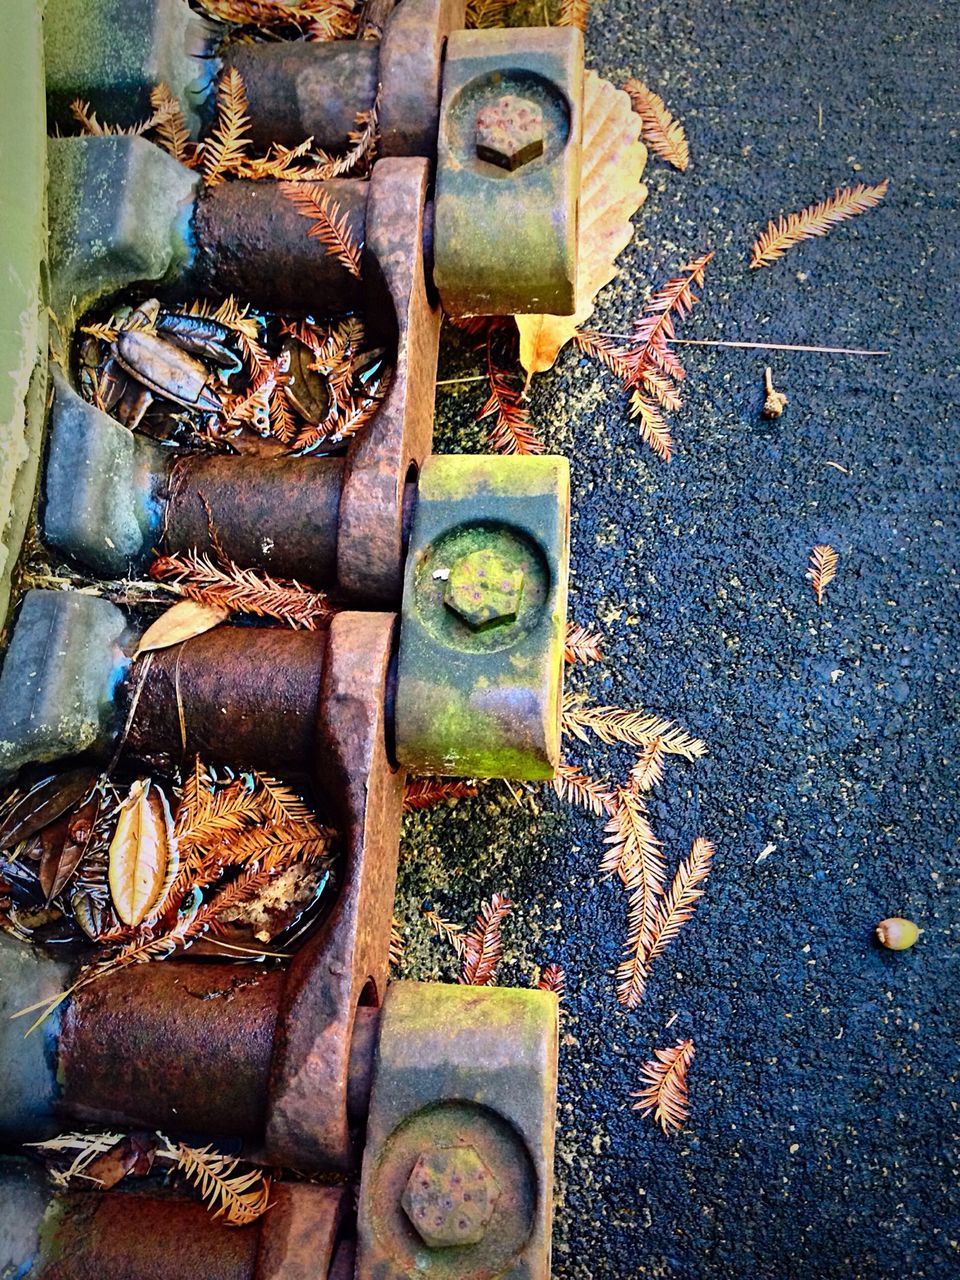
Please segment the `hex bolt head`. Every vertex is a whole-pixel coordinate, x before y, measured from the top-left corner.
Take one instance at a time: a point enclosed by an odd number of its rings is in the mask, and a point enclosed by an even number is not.
[[[492,1173],[472,1145],[439,1147],[421,1154],[410,1174],[400,1202],[412,1224],[427,1246],[436,1249],[479,1244],[493,1216],[501,1191]]]
[[[541,155],[544,150],[544,127],[542,110],[535,101],[510,94],[482,107],[476,116],[476,152],[478,157],[512,172]]]
[[[464,555],[455,561],[450,570],[444,596],[445,605],[462,618],[471,629],[477,631],[515,619],[519,610],[523,588],[523,570],[511,565],[493,550],[481,549]]]

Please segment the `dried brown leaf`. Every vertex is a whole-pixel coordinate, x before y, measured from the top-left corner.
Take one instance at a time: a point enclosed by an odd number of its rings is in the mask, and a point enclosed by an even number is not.
[[[580,706],[567,702],[563,712],[563,730],[588,743],[591,733],[608,745],[619,742],[643,748],[655,739],[659,740],[663,751],[668,754],[678,754],[691,761],[701,757],[707,753],[706,744],[677,727],[673,722],[646,711],[606,706]]]
[[[556,774],[550,783],[561,801],[578,805],[597,816],[611,815],[615,807],[614,795],[605,781],[576,768],[563,760],[558,765]]]
[[[634,110],[641,120],[643,141],[659,156],[681,171],[685,171],[689,163],[689,149],[682,125],[675,120],[661,97],[637,79],[629,79],[624,86],[625,91],[629,94]]]
[[[537,989],[553,992],[557,996],[559,1001],[563,1001],[565,994],[565,973],[561,966],[555,963],[550,963],[544,967],[537,985]]]
[[[463,963],[459,982],[465,985],[491,985],[495,982],[496,971],[502,955],[501,925],[514,904],[505,896],[494,892],[489,902],[483,903],[474,924],[464,938]]]
[[[661,954],[674,939],[682,926],[692,918],[699,900],[705,892],[700,886],[709,873],[715,848],[711,842],[702,837],[696,837],[689,856],[681,862],[670,889],[660,902],[646,958],[648,964]]]
[[[664,748],[659,738],[653,738],[642,750],[630,773],[630,788],[639,794],[650,791],[663,780],[664,772],[663,762]]]
[[[351,229],[348,216],[326,191],[318,184],[282,182],[280,189],[283,194],[303,216],[312,219],[312,224],[308,231],[308,236],[318,238],[328,254],[337,258],[350,273],[359,279],[362,274],[362,247]]]
[[[148,627],[141,637],[133,657],[136,658],[147,652],[164,649],[202,634],[229,618],[231,611],[223,606],[188,599],[179,601],[170,607]]]
[[[150,577],[169,583],[190,599],[232,611],[273,618],[295,628],[312,630],[329,619],[333,612],[324,593],[307,588],[295,580],[279,579],[241,567],[231,561],[216,565],[208,555],[194,551],[176,555],[158,557],[150,567]]]
[[[655,1057],[641,1065],[641,1075],[646,1083],[644,1088],[630,1095],[638,1100],[632,1107],[646,1116],[652,1112],[654,1120],[659,1123],[664,1133],[679,1132],[688,1118],[689,1104],[687,1074],[695,1054],[693,1041],[688,1039],[666,1049],[654,1049]]]
[[[526,315],[514,317],[520,333],[520,360],[529,374],[551,369],[562,347],[571,340],[592,313],[597,293],[616,275],[616,258],[631,240],[634,231],[630,220],[646,198],[646,187],[640,182],[646,160],[646,149],[639,140],[640,120],[631,109],[629,97],[590,70],[584,79],[584,126],[580,194],[576,314],[569,317]]]
[[[806,572],[806,576],[816,597],[818,605],[822,605],[824,590],[835,577],[838,563],[838,554],[829,544],[820,544],[813,547],[810,556],[809,566]]]
[[[0,825],[0,850],[10,848],[32,837],[76,805],[90,790],[97,778],[97,768],[82,766],[75,769],[50,774],[36,783],[25,793],[14,792],[7,800]]]
[[[570,664],[576,663],[589,664],[602,659],[601,646],[602,638],[598,633],[572,622],[567,622],[564,645],[564,657],[566,662]]]
[[[199,146],[199,166],[206,186],[218,185],[237,168],[250,144],[249,131],[249,109],[241,73],[234,67],[228,67],[221,77],[217,87],[217,117],[214,130]]]
[[[114,907],[122,922],[132,927],[140,924],[160,898],[176,873],[178,856],[167,799],[160,788],[149,779],[141,779],[133,783],[120,809],[115,833],[109,849],[109,886]]]
[[[750,268],[758,268],[773,263],[791,247],[805,239],[824,236],[838,223],[867,211],[880,203],[888,190],[889,178],[872,187],[861,183],[853,187],[839,188],[829,197],[796,213],[791,213],[785,217],[781,215],[777,221],[771,220],[752,246]]]
[[[475,796],[478,792],[475,784],[465,779],[450,779],[427,777],[408,780],[405,787],[403,806],[405,813],[432,807],[442,803],[450,804],[459,799]]]
[[[444,919],[434,908],[422,908],[422,915],[428,924],[439,937],[452,945],[458,957],[462,957],[465,950],[464,925]]]

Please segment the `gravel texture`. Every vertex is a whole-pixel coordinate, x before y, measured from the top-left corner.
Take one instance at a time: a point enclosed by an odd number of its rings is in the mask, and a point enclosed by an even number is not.
[[[672,862],[702,833],[716,841],[718,856],[699,915],[655,967],[645,1003],[633,1014],[617,1008],[613,979],[625,923],[622,893],[596,876],[602,824],[543,793],[527,796],[490,783],[477,799],[409,820],[397,910],[408,936],[407,975],[452,977],[456,963],[418,918],[423,898],[460,920],[496,888],[516,899],[501,981],[528,982],[549,959],[565,965],[570,993],[563,1010],[555,1279],[952,1277],[958,1275],[956,972],[957,571],[956,567],[957,373],[958,11],[947,4],[806,0],[792,3],[610,0],[592,6],[588,60],[616,83],[633,73],[659,91],[687,128],[693,163],[684,175],[651,157],[648,199],[618,279],[602,296],[602,325],[621,331],[639,311],[646,291],[699,251],[714,249],[703,302],[682,335],[888,349],[886,359],[686,347],[685,407],[673,417],[678,454],[667,467],[640,443],[613,378],[571,350],[533,387],[533,411],[551,447],[572,457],[574,481],[572,616],[605,632],[606,662],[571,677],[594,701],[647,706],[706,738],[711,755],[694,766],[674,760],[650,807]],[[885,204],[758,272],[745,269],[751,240],[769,217],[824,197],[838,185],[892,178]],[[687,1035],[696,1042],[689,1127],[671,1140],[627,1108],[643,1058]],[[438,449],[474,450],[483,437],[472,421],[482,386],[440,387]],[[811,546],[824,541],[840,552],[839,572],[819,609],[803,576]],[[873,925],[893,913],[912,917],[924,930],[914,950],[894,955],[873,943]],[[632,758],[599,745],[570,755],[616,778]],[[765,363],[790,402],[779,421],[761,420]],[[477,371],[469,352],[449,339],[441,379]]]

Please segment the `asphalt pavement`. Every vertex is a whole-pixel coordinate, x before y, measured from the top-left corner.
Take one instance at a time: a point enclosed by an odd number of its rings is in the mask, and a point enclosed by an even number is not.
[[[957,1193],[957,651],[958,227],[958,7],[926,0],[748,2],[594,3],[587,39],[588,62],[616,84],[635,74],[661,93],[685,126],[693,162],[684,175],[651,156],[648,199],[617,281],[602,294],[598,322],[621,332],[640,311],[646,292],[697,253],[714,249],[702,302],[683,336],[889,350],[886,358],[685,347],[684,408],[672,417],[678,452],[667,466],[641,444],[614,378],[570,349],[532,388],[533,413],[551,447],[571,457],[574,485],[572,616],[604,632],[606,661],[572,677],[592,701],[644,707],[671,717],[709,742],[710,756],[694,765],[672,761],[650,811],[673,863],[699,833],[716,841],[717,858],[699,914],[655,967],[645,1002],[633,1013],[617,1007],[613,976],[625,928],[623,895],[597,876],[602,824],[543,793],[530,797],[492,783],[474,800],[408,820],[397,911],[408,937],[406,975],[452,977],[456,963],[418,918],[423,899],[459,920],[496,889],[516,900],[501,981],[526,983],[550,959],[565,966],[554,1280],[928,1278],[960,1275],[960,1211]],[[747,271],[749,244],[771,215],[801,208],[843,184],[892,180],[885,203],[760,271]],[[689,1124],[670,1139],[628,1108],[642,1059],[682,1036],[695,1040]],[[479,449],[480,383],[440,386],[436,445],[441,452]],[[873,942],[874,924],[894,913],[914,918],[924,931],[912,952],[888,953]],[[838,574],[819,609],[803,576],[811,547],[821,542],[839,551]],[[599,747],[570,755],[616,778],[629,769],[630,753]],[[776,421],[760,417],[766,363],[790,404]],[[441,380],[476,371],[454,336],[446,342]]]

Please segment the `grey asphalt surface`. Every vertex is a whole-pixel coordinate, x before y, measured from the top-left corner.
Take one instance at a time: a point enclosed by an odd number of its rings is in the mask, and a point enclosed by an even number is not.
[[[698,833],[716,840],[718,858],[698,917],[656,966],[643,1007],[630,1014],[616,1006],[613,977],[625,925],[623,896],[597,876],[601,824],[545,795],[517,799],[494,783],[475,800],[409,820],[397,910],[409,938],[407,975],[451,977],[456,965],[417,919],[423,898],[460,920],[496,888],[517,901],[501,981],[527,982],[550,959],[565,965],[570,996],[563,1010],[555,1280],[715,1277],[950,1277],[958,1275],[956,961],[957,537],[958,15],[956,5],[891,1],[594,3],[587,40],[589,62],[616,83],[637,74],[662,94],[686,127],[694,163],[684,175],[651,157],[648,198],[618,281],[602,295],[601,324],[621,331],[640,310],[645,292],[696,253],[715,248],[704,299],[683,335],[889,349],[885,360],[685,347],[685,405],[673,418],[678,454],[667,467],[639,443],[614,379],[572,351],[534,385],[533,412],[551,446],[572,456],[574,481],[572,616],[606,633],[606,661],[573,679],[594,701],[643,706],[670,716],[709,741],[710,757],[693,766],[673,761],[651,807],[657,830],[674,862]],[[838,185],[891,177],[885,204],[760,272],[746,271],[747,248],[768,217],[826,196]],[[627,1108],[641,1060],[682,1035],[696,1041],[690,1125],[671,1140]],[[477,449],[479,384],[440,388],[438,449]],[[896,956],[874,945],[872,927],[889,914],[908,914],[924,928],[916,949]],[[819,610],[803,578],[810,547],[823,541],[840,552],[839,572]],[[760,419],[764,364],[791,401],[779,421]],[[617,777],[631,756],[602,747],[571,756]],[[449,339],[441,379],[472,371],[470,355]]]

